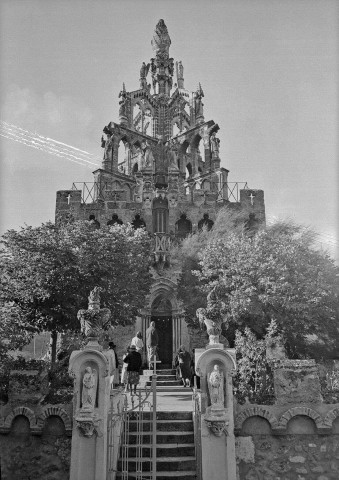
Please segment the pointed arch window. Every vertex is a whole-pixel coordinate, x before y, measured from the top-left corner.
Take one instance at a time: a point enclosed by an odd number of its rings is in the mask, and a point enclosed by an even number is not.
[[[168,203],[167,199],[160,198],[156,198],[153,203],[153,233],[168,233]]]

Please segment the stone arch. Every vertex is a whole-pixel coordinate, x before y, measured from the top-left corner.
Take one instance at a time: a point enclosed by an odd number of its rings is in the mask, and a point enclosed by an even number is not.
[[[184,155],[186,153],[187,149],[189,146],[189,142],[186,138],[185,140],[181,145],[179,151],[179,153],[180,155]]]
[[[154,302],[157,298],[161,296],[166,298],[171,304],[172,312],[176,313],[178,311],[178,307],[177,300],[175,292],[175,284],[170,280],[165,278],[161,278],[152,285],[149,300],[149,307],[150,310]]]
[[[193,171],[192,165],[191,162],[188,162],[186,165],[186,178],[190,177],[192,175]]]
[[[13,410],[5,419],[4,423],[4,427],[10,429],[13,421],[15,417],[20,415],[24,416],[28,419],[30,426],[30,428],[34,428],[36,425],[36,418],[34,412],[30,409],[26,407],[17,407],[13,409]]]
[[[306,416],[312,419],[315,423],[318,428],[323,425],[323,420],[321,415],[314,410],[308,407],[304,406],[300,406],[296,407],[292,407],[281,415],[278,426],[280,428],[286,428],[287,424],[293,417],[298,416]]]
[[[235,428],[240,430],[245,420],[256,415],[265,419],[269,422],[272,429],[276,428],[278,425],[278,421],[274,414],[273,414],[267,409],[261,406],[254,406],[250,407],[238,414],[235,420]]]
[[[37,420],[37,425],[42,429],[44,425],[45,420],[49,417],[52,416],[56,416],[60,417],[63,422],[65,427],[66,433],[71,433],[72,427],[72,421],[70,417],[66,411],[60,407],[54,406],[47,406],[43,408],[43,409]]]
[[[331,428],[332,428],[333,424],[333,423],[339,416],[339,407],[338,407],[329,411],[326,415],[324,419],[324,426]]]

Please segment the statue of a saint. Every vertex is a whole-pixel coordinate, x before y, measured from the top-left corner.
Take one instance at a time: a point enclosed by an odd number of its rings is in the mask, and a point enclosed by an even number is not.
[[[143,153],[144,163],[144,167],[153,167],[154,159],[154,157],[151,149],[147,143],[146,142],[142,142],[141,146]]]
[[[216,132],[213,132],[210,138],[211,152],[213,157],[219,157],[220,141],[220,139],[216,137]]]
[[[149,63],[147,66],[145,62],[143,62],[143,63],[140,70],[140,87],[143,88],[147,88],[147,82],[146,77],[147,77],[150,65]]]
[[[103,159],[111,161],[112,160],[113,148],[113,137],[112,133],[107,130],[105,131],[106,135],[106,141],[102,136],[101,143],[102,148],[104,148],[104,155]]]
[[[125,88],[125,84],[123,84],[123,87],[119,94],[119,98],[121,98],[121,100],[119,102],[120,107],[119,110],[119,116],[126,116],[127,114],[127,93]]]
[[[194,101],[195,111],[196,117],[203,116],[203,107],[202,98],[204,97],[204,93],[202,89],[200,82],[196,92],[194,94]]]
[[[85,368],[85,372],[83,377],[82,396],[82,410],[93,411],[95,406],[96,398],[96,387],[97,379],[96,370],[92,370],[89,366]]]
[[[212,410],[214,405],[215,406],[224,408],[224,374],[220,370],[218,365],[214,365],[214,367],[208,378],[208,384],[211,402]]]

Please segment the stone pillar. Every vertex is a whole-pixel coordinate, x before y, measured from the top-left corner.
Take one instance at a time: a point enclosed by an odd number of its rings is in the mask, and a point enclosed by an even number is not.
[[[234,425],[233,397],[232,377],[236,367],[234,350],[216,347],[206,349],[196,349],[195,356],[196,373],[200,377],[201,397],[201,436],[202,478],[210,480],[236,480],[236,467]]]
[[[109,309],[100,307],[100,287],[94,287],[88,298],[88,310],[79,310],[78,315],[81,325],[81,329],[87,338],[87,344],[84,349],[72,352],[69,363],[69,373],[74,379],[74,416],[72,438],[71,457],[70,480],[106,480],[107,465],[108,414],[110,403],[110,393],[115,367],[115,357],[112,350],[104,351],[102,347],[98,342],[98,338],[103,329],[109,330],[111,328],[110,321],[111,313]]]
[[[87,345],[84,350],[73,352],[70,359],[69,368],[70,375],[74,376],[74,417],[72,438],[70,480],[106,480],[107,458],[107,424],[110,399],[110,387],[109,362],[98,343],[91,340],[91,346]]]

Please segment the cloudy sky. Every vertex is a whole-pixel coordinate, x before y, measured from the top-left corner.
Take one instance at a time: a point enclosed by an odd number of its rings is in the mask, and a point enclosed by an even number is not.
[[[230,170],[230,182],[248,182],[250,188],[264,189],[268,218],[291,218],[300,223],[313,226],[319,234],[318,241],[334,253],[338,238],[338,201],[337,194],[338,172],[338,1],[332,0],[213,0],[209,2],[196,0],[92,0],[2,0],[0,7],[1,47],[0,82],[1,120],[21,128],[89,152],[100,161],[102,154],[100,143],[102,128],[111,121],[118,121],[118,94],[124,81],[128,90],[138,89],[140,65],[152,57],[151,40],[155,25],[160,18],[164,19],[172,40],[170,55],[184,64],[185,88],[194,91],[200,80],[205,94],[205,120],[213,119],[220,127],[222,165]],[[71,188],[72,182],[91,181],[93,165],[80,165],[1,136],[1,234],[9,228],[17,229],[24,224],[35,225],[54,218],[55,190]]]

